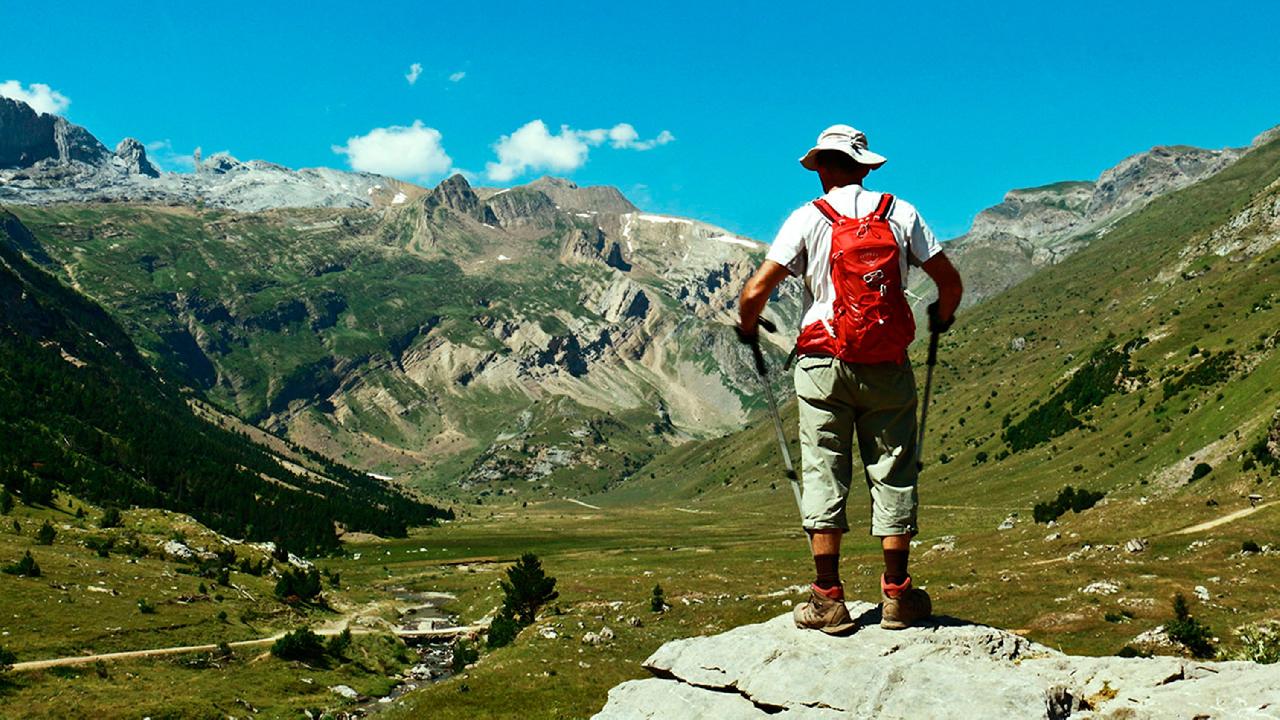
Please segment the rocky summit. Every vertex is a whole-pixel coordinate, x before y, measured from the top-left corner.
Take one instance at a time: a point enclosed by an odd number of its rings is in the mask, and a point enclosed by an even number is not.
[[[643,663],[656,677],[625,682],[613,688],[596,720],[630,720],[642,718],[878,718],[1048,718],[1234,718],[1280,718],[1280,667],[1250,663],[1196,661],[1175,657],[1132,658],[1071,656],[1001,629],[938,616],[932,624],[900,631],[881,630],[877,605],[850,601],[849,610],[864,626],[849,637],[835,637],[794,628],[790,614],[716,635],[667,642]]]
[[[1119,220],[1141,209],[1151,200],[1183,188],[1218,173],[1239,159],[1249,148],[1205,149],[1181,145],[1159,146],[1127,158],[1102,173],[1095,181],[1066,181],[1043,186],[1009,191],[1000,203],[979,213],[967,233],[947,243],[947,252],[966,280],[965,306],[973,305],[1022,281],[1041,268],[1057,263],[1105,234]],[[926,295],[931,289],[924,277],[917,277],[913,291]],[[1258,147],[1271,136],[1264,132],[1250,147]]]
[[[162,172],[147,155],[144,145],[134,138],[124,138],[113,153],[89,131],[60,117],[36,111],[21,101],[0,97],[0,204],[45,205],[72,202],[124,202],[163,205],[202,205],[250,212],[276,208],[356,208],[400,205],[424,193],[421,188],[379,175],[320,168],[294,170],[261,160],[241,161],[224,152],[192,161],[193,173]]]

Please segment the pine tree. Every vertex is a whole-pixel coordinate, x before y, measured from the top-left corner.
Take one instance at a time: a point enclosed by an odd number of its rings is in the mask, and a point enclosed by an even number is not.
[[[510,582],[500,582],[504,595],[504,609],[510,610],[510,614],[522,627],[533,623],[537,612],[544,604],[558,598],[559,594],[554,589],[557,579],[546,575],[537,556],[532,553],[524,553],[514,566],[507,569],[507,575]]]

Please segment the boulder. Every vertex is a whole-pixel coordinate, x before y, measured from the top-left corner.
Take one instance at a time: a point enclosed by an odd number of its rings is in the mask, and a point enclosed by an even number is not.
[[[1202,662],[1173,657],[1133,658],[1071,656],[1000,629],[937,616],[930,624],[897,632],[880,629],[877,605],[850,601],[850,613],[864,625],[850,637],[834,637],[795,628],[789,614],[713,636],[676,640],[663,645],[643,663],[655,677],[627,682],[613,688],[597,720],[652,718],[863,718],[1114,718],[1272,717],[1280,702],[1280,668],[1245,662]]]

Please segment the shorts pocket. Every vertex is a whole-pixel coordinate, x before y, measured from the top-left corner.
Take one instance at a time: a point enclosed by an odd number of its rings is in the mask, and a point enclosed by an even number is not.
[[[798,359],[796,367],[800,370],[810,370],[816,368],[829,367],[833,364],[834,358],[827,356],[806,356]]]

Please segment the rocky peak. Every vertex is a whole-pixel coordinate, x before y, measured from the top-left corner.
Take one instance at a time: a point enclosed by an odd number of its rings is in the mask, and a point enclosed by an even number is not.
[[[443,181],[424,197],[424,206],[429,210],[444,207],[488,224],[496,224],[497,220],[492,209],[481,205],[479,198],[464,176],[460,174],[454,174]]]
[[[485,204],[492,212],[501,226],[508,227],[527,225],[549,226],[553,225],[557,211],[553,202],[546,194],[529,188],[522,187],[497,192]]]
[[[68,164],[74,161],[95,165],[103,163],[111,154],[91,133],[61,117],[37,112],[24,102],[0,97],[0,168],[28,168],[42,161],[50,161],[56,164]]]
[[[522,187],[538,191],[550,198],[555,205],[562,209],[583,212],[618,214],[639,211],[618,189],[611,186],[597,186],[581,187],[569,180],[548,176],[544,176]]]
[[[216,153],[203,161],[197,170],[201,173],[214,174],[216,175],[229,173],[246,168],[244,163],[227,153]]]
[[[143,175],[151,177],[158,177],[160,173],[149,160],[146,155],[145,147],[137,140],[133,138],[125,138],[118,145],[114,153],[116,159],[121,162],[128,173],[136,175]]]
[[[1246,151],[1239,149],[1208,150],[1186,146],[1159,146],[1129,157],[1102,173],[1096,181],[1068,181],[1034,188],[1009,191],[1001,203],[979,213],[968,233],[947,244],[948,254],[966,279],[965,307],[979,302],[1025,279],[1040,268],[1054,264],[1083,247],[1120,218],[1143,207],[1154,198],[1198,182],[1227,167]],[[931,291],[931,284],[919,277],[913,280],[914,291],[925,296]]]
[[[613,688],[597,719],[688,717],[746,718],[783,717],[810,718],[948,717],[1064,719],[1068,717],[1120,718],[1263,717],[1276,702],[1276,670],[1250,662],[1207,662],[1174,657],[1133,658],[1072,656],[997,628],[941,617],[929,625],[897,631],[880,629],[878,606],[857,601],[848,603],[851,615],[861,620],[863,626],[849,637],[835,637],[795,628],[790,613],[759,624],[743,626],[718,635],[668,641],[643,663],[655,678],[628,681]]]
[[[1238,158],[1243,152],[1238,149],[1210,150],[1186,146],[1157,146],[1146,152],[1132,156],[1102,173],[1095,185],[1093,196],[1086,211],[1087,218],[1098,219],[1144,204],[1154,197],[1191,184],[1222,169]]]

